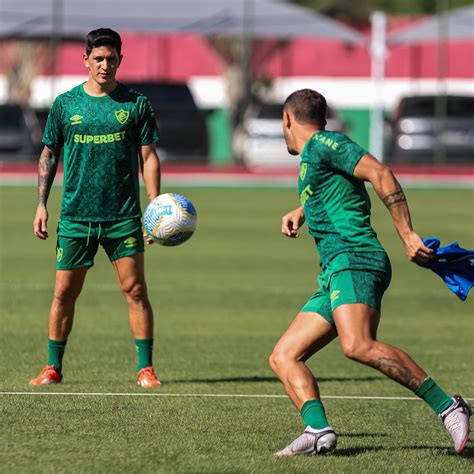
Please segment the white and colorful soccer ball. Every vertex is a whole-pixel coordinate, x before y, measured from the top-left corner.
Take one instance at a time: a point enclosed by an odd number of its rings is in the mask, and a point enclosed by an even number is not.
[[[145,230],[150,237],[156,242],[165,246],[175,246],[183,243],[189,239],[193,234],[197,225],[197,213],[192,203],[185,197],[176,193],[166,193],[158,196],[151,201],[145,209],[143,222]]]

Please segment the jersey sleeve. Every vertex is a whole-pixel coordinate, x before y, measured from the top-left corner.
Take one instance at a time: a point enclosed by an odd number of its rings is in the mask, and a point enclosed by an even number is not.
[[[159,133],[156,121],[155,113],[151,104],[149,100],[144,96],[139,108],[139,121],[138,125],[139,129],[140,143],[141,146],[146,145],[160,141]]]
[[[47,120],[42,141],[43,144],[49,147],[56,148],[62,148],[64,144],[64,138],[62,124],[62,109],[60,99],[56,98],[51,107]]]
[[[339,139],[330,147],[328,147],[322,157],[322,161],[327,167],[346,174],[352,176],[356,166],[362,157],[369,152],[345,136],[344,135],[343,138]]]

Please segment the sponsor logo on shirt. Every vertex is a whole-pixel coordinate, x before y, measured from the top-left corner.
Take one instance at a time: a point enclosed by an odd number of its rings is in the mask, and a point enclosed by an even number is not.
[[[130,113],[131,112],[122,109],[121,110],[115,111],[115,116],[119,123],[123,125],[124,124],[128,121]]]
[[[300,195],[300,201],[302,205],[303,207],[309,198],[309,197],[314,194],[313,190],[312,190],[310,185],[307,185],[302,191]]]
[[[83,117],[77,114],[70,117],[71,126],[72,125],[82,124]]]
[[[125,139],[126,131],[120,131],[122,132],[117,132],[109,134],[97,135],[90,135],[74,134],[73,138],[75,143],[88,144],[102,144],[116,142],[121,141]]]
[[[128,248],[132,248],[136,247],[137,241],[137,239],[133,237],[128,237],[124,242],[125,247]]]

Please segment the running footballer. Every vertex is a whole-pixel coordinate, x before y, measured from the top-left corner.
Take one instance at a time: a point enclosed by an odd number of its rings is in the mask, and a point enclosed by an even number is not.
[[[306,427],[303,434],[275,455],[281,457],[330,452],[336,448],[337,434],[327,419],[316,380],[305,362],[313,355],[338,336],[344,355],[353,360],[370,366],[406,387],[427,403],[441,419],[452,438],[456,453],[462,453],[468,441],[470,412],[470,403],[458,395],[451,397],[407,354],[400,349],[377,340],[382,298],[389,285],[391,277],[390,261],[370,223],[370,201],[363,182],[369,181],[390,212],[395,228],[403,243],[408,259],[421,265],[431,259],[433,251],[427,248],[413,229],[404,192],[388,167],[382,164],[342,133],[326,131],[326,101],[322,95],[306,88],[295,92],[286,99],[283,112],[283,130],[289,153],[301,157],[298,187],[301,206],[282,218],[282,233],[289,237],[297,237],[298,229],[306,222],[309,232],[314,238],[321,262],[320,287],[303,306],[277,344],[270,358],[270,366],[283,383],[286,393],[300,412]]]

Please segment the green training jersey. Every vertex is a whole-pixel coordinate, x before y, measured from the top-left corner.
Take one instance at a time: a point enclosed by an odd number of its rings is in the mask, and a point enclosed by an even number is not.
[[[318,131],[309,140],[302,151],[298,186],[300,201],[303,207],[307,226],[315,241],[323,268],[337,255],[348,252],[384,251],[370,223],[370,200],[363,181],[357,179],[352,175],[358,162],[367,152],[340,132]]]
[[[111,94],[99,97],[87,95],[82,84],[56,97],[49,114],[42,143],[49,147],[64,149],[64,173],[61,218],[73,221],[114,221],[142,217],[139,198],[139,165],[138,152],[140,146],[158,142],[159,138],[154,112],[148,99],[139,93],[119,84]]]

